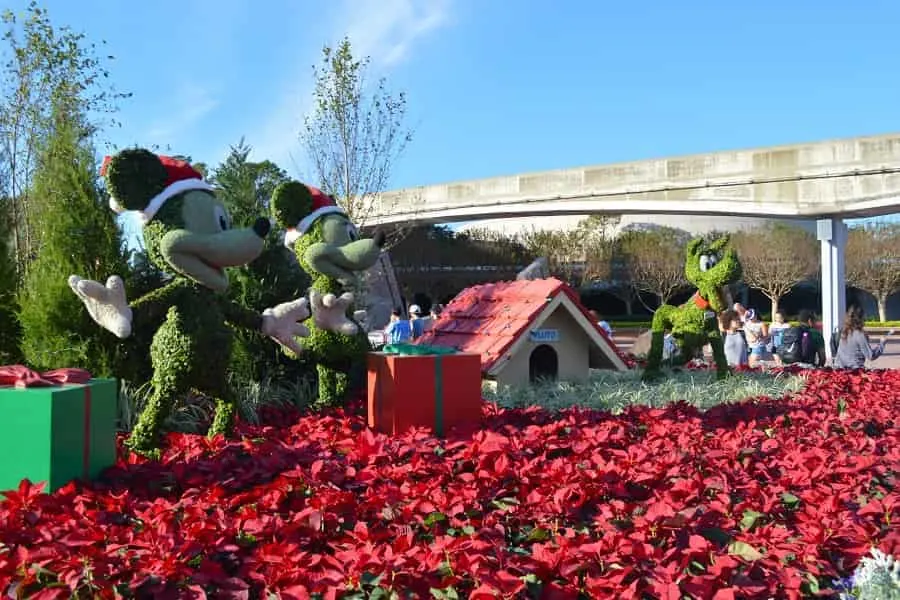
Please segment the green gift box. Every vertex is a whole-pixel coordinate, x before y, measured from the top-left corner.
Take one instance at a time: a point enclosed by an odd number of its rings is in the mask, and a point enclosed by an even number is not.
[[[32,483],[47,482],[46,491],[53,492],[74,479],[91,480],[116,461],[116,436],[118,385],[116,379],[90,379],[87,383],[55,385],[44,383],[45,387],[32,387],[28,384],[12,386],[0,386],[0,490],[16,489],[23,479],[29,479]]]

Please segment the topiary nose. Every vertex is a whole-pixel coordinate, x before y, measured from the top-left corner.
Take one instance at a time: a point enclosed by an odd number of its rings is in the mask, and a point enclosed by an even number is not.
[[[271,224],[269,220],[260,216],[254,223],[252,227],[253,231],[261,238],[265,238],[269,233],[271,229]]]

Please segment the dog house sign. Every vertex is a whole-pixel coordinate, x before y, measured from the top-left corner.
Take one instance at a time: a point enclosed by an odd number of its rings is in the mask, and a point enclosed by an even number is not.
[[[558,329],[535,329],[530,331],[529,340],[536,343],[547,343],[558,342],[560,337]]]

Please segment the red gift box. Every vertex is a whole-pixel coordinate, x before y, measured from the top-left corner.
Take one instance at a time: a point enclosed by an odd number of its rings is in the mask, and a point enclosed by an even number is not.
[[[467,353],[411,355],[370,352],[368,356],[368,425],[374,429],[389,434],[399,434],[413,427],[430,427],[439,437],[453,427],[479,424],[482,414],[481,377],[481,358],[479,354]]]

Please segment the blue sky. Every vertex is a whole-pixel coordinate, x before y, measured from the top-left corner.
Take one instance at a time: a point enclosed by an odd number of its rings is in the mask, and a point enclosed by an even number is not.
[[[415,139],[393,173],[392,188],[607,162],[900,131],[900,78],[897,74],[896,26],[900,21],[900,3],[895,0],[712,2],[536,0],[249,0],[127,2],[104,0],[51,0],[45,3],[54,19],[108,42],[116,86],[135,95],[121,106],[122,128],[107,135],[115,145],[158,144],[215,166],[243,135],[259,157],[275,160],[296,177],[308,172],[296,135],[310,102],[311,70],[322,45],[349,35],[360,54],[370,55],[378,72],[388,76],[393,88],[407,91]]]

